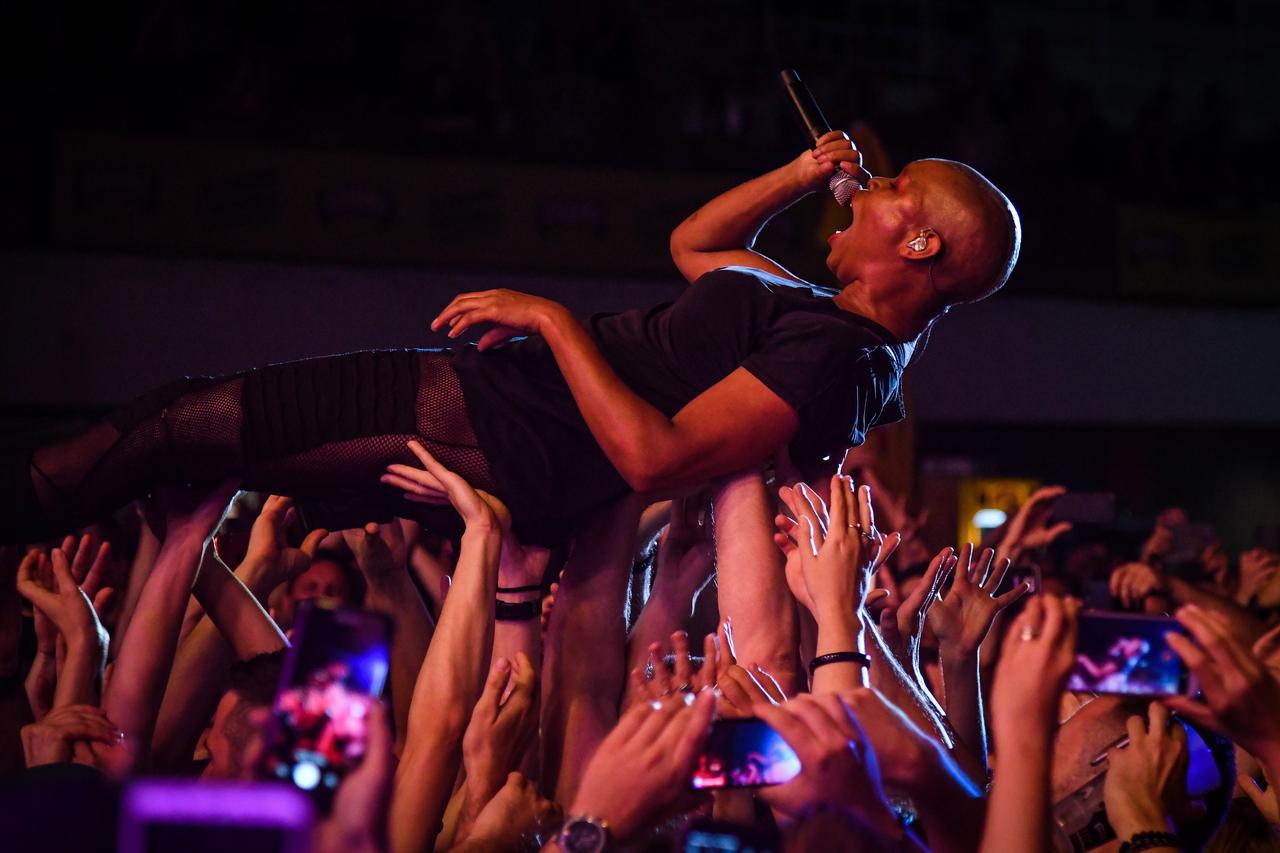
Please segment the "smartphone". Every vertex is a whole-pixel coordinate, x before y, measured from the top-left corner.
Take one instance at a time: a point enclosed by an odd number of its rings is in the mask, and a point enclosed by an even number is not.
[[[235,783],[203,780],[145,779],[130,783],[122,796],[117,841],[119,853],[165,853],[176,850],[193,853],[234,849],[238,853],[303,853],[311,849],[311,830],[314,810],[308,798],[293,788],[273,783]]]
[[[779,733],[758,717],[738,719],[721,719],[714,722],[704,750],[700,756],[691,782],[693,789],[739,788],[783,784],[799,774],[801,767],[798,757]]]
[[[1053,506],[1053,516],[1056,521],[1082,525],[1106,526],[1114,523],[1117,515],[1116,496],[1109,492],[1068,492],[1055,499]]]
[[[1012,566],[993,595],[998,596],[1011,591],[1026,583],[1029,588],[1028,595],[1038,595],[1042,590],[1042,571],[1039,565],[1030,563],[1021,563]]]
[[[693,818],[686,832],[683,853],[773,853],[782,849],[780,835],[775,828],[761,824],[747,825],[705,818]]]
[[[1173,618],[1105,612],[1085,612],[1080,615],[1075,665],[1068,679],[1067,690],[1075,691],[1154,697],[1193,693],[1194,686],[1184,662],[1169,646],[1164,636],[1168,632],[1187,633]]]
[[[391,623],[385,615],[352,608],[330,607],[309,600],[298,607],[294,644],[288,653],[274,704],[267,751],[268,773],[309,793],[322,811],[327,811],[338,785],[362,760],[367,738],[367,720],[388,676]]]

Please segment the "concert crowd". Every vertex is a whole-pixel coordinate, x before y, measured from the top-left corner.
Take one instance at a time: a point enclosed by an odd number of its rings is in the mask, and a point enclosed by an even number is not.
[[[5,547],[0,575],[0,663],[4,680],[0,799],[6,849],[114,849],[133,788],[160,777],[189,779],[216,799],[230,791],[325,787],[304,827],[315,850],[1092,850],[1274,850],[1280,842],[1280,801],[1270,783],[1280,771],[1280,554],[1262,547],[1231,555],[1211,530],[1175,507],[1161,512],[1139,542],[1057,518],[1063,487],[1041,488],[979,543],[924,542],[920,520],[851,453],[843,476],[806,476],[781,464],[723,479],[701,493],[654,504],[637,495],[582,519],[563,548],[526,547],[515,538],[508,509],[415,446],[423,477],[438,485],[465,525],[453,538],[400,519],[333,532],[305,524],[305,501],[238,491],[236,485],[166,487],[101,523],[60,540]],[[316,604],[384,613],[391,625],[385,679],[353,679],[350,659],[289,673],[289,647]],[[1094,609],[1177,620],[1103,641],[1084,613]],[[723,732],[758,724],[769,737],[738,752]],[[301,754],[343,770],[327,779],[291,771]]]

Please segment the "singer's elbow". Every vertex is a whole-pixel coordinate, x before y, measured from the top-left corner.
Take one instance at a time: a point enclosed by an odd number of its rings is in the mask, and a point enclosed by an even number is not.
[[[671,234],[669,242],[669,251],[672,259],[677,268],[683,274],[694,252],[690,246],[686,235],[682,233],[680,225]]]
[[[645,458],[644,454],[634,453],[619,461],[616,466],[619,473],[630,488],[637,493],[644,493],[660,488],[663,474],[660,466],[654,463],[653,459]]]
[[[614,461],[619,474],[633,491],[640,493],[654,492],[668,487],[672,480],[672,476],[681,466],[663,448],[656,446],[643,447],[638,445],[627,450]]]

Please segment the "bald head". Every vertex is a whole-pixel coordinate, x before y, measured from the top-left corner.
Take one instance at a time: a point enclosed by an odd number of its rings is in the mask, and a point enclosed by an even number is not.
[[[967,165],[950,160],[930,159],[911,163],[912,173],[924,176],[924,219],[944,240],[945,254],[935,273],[936,287],[947,305],[977,301],[987,297],[1003,286],[1016,262],[1021,243],[1021,229],[1018,214],[1009,199],[983,175]]]

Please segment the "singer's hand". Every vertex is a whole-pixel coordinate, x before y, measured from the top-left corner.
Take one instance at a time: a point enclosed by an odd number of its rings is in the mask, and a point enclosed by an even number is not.
[[[813,149],[803,153],[792,162],[791,167],[797,183],[807,191],[816,191],[825,189],[831,176],[837,168],[847,173],[856,181],[865,186],[872,176],[862,165],[862,155],[843,131],[831,131],[818,138]]]
[[[505,289],[463,293],[454,298],[430,325],[435,332],[447,326],[449,338],[456,338],[472,326],[479,324],[493,325],[479,340],[478,349],[483,351],[525,333],[542,334],[547,325],[555,322],[567,313],[564,306],[551,300]]]

